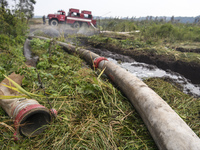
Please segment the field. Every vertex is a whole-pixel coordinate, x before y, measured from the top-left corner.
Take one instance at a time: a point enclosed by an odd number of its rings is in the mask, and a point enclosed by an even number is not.
[[[39,57],[36,68],[27,68],[25,65],[25,58],[23,55],[23,44],[28,33],[22,36],[11,39],[5,34],[0,35],[0,82],[4,79],[3,73],[7,75],[13,72],[19,73],[25,75],[22,86],[25,90],[38,95],[45,95],[44,90],[40,88],[40,83],[38,79],[38,73],[40,76],[46,92],[49,98],[35,97],[41,104],[49,108],[48,100],[53,108],[58,111],[58,115],[41,135],[34,137],[25,137],[16,142],[13,139],[13,134],[14,126],[11,119],[4,110],[0,108],[0,148],[3,149],[121,149],[158,149],[149,132],[138,113],[125,96],[111,83],[107,77],[98,70],[89,67],[77,54],[73,55],[67,53],[53,41],[57,40],[73,44],[78,47],[86,48],[98,48],[102,50],[108,50],[117,53],[130,56],[136,60],[156,65],[161,68],[173,70],[182,74],[195,83],[200,83],[199,77],[200,73],[200,56],[199,52],[200,46],[200,38],[198,34],[200,26],[191,24],[178,24],[159,22],[137,22],[128,20],[110,19],[102,20],[99,29],[106,31],[99,34],[91,29],[87,32],[80,32],[77,30],[62,26],[53,29],[46,25],[42,25],[41,19],[32,19],[29,25],[29,31],[35,35],[50,37],[53,40],[45,41],[34,38],[31,42],[31,48],[32,54]],[[174,83],[161,78],[148,78],[143,81],[166,101],[190,127],[200,138],[200,98],[185,94],[181,90],[181,88]],[[19,65],[24,67],[19,69]],[[85,29],[80,30],[85,31]]]

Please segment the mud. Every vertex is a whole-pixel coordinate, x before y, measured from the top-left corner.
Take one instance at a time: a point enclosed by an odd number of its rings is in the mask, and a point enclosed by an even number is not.
[[[135,61],[134,59],[129,56],[126,56],[109,51],[106,49],[99,49],[91,47],[86,48],[90,50],[92,50],[91,51],[100,55],[101,56],[105,57],[110,61],[111,61],[125,69],[133,74],[142,80],[145,79],[154,77],[155,78],[163,78],[164,80],[173,84],[185,93],[188,94],[192,95],[195,97],[200,97],[200,84],[193,84],[190,80],[186,78],[182,75],[176,72],[174,72],[168,69],[167,70],[163,70],[154,65],[152,65]]]
[[[93,45],[93,43],[88,43],[87,39],[82,39],[84,38],[80,39],[85,45],[93,46],[94,48],[98,48],[103,50],[106,49],[112,52],[123,55],[128,56],[139,62],[142,62],[147,64],[151,64],[156,66],[161,69],[166,70],[168,69],[174,71],[172,72],[177,72],[184,76],[186,78],[190,80],[191,80],[192,83],[196,84],[200,84],[200,65],[194,62],[189,63],[178,60],[177,59],[177,62],[175,58],[171,58],[168,56],[158,55],[147,53],[144,52],[147,51],[154,51],[154,49],[149,49],[141,51],[136,50],[132,49],[120,49],[111,47],[104,44]]]
[[[87,46],[87,50],[88,49],[102,56],[107,57],[111,61],[113,61],[134,74],[140,78],[143,79],[151,77],[157,77],[166,79],[178,85],[182,88],[185,93],[193,95],[199,97],[200,95],[200,77],[199,79],[200,73],[200,65],[193,63],[188,63],[180,61],[173,61],[175,59],[152,54],[151,55],[141,52],[135,51],[134,49],[128,50],[122,50],[110,47],[107,48],[105,45],[99,44],[101,45],[96,45],[92,48],[93,45],[87,41],[87,37],[77,37],[80,42],[80,46]],[[43,33],[51,37],[56,37],[63,36],[69,39],[70,35],[79,34],[87,35],[88,36],[93,35],[99,32],[92,29],[84,28],[74,29],[69,26],[65,25],[60,25],[56,27],[45,25],[34,25],[30,30],[30,34],[35,35]]]

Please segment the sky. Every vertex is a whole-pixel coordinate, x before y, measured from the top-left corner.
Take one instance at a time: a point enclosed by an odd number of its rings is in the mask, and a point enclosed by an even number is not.
[[[69,0],[36,0],[36,3],[34,12],[35,16],[38,16],[47,15],[50,13],[55,13],[60,9],[64,10],[68,13],[69,8],[76,8],[82,10],[87,10],[92,11],[93,16],[112,17],[134,17],[157,16],[175,16],[192,17],[199,16],[200,14],[200,0]],[[8,0],[8,1],[10,5],[13,0]]]

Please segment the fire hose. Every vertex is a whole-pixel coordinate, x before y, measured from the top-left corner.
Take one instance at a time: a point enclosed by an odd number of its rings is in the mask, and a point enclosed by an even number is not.
[[[64,50],[70,53],[77,53],[91,65],[102,70],[105,69],[104,73],[112,80],[115,84],[127,97],[133,105],[140,115],[148,129],[159,149],[166,150],[164,149],[171,150],[200,150],[200,139],[193,131],[167,103],[151,89],[142,81],[135,76],[124,69],[102,57],[88,50],[80,48],[77,49],[76,47],[62,42],[57,42]],[[29,38],[39,38],[45,40],[49,38],[29,36]]]
[[[97,29],[91,21],[90,24],[94,29]]]
[[[20,136],[27,137],[32,137],[37,135],[44,131],[44,130],[51,121],[52,119],[52,113],[57,114],[56,110],[54,109],[49,110],[45,107],[41,105],[34,99],[19,98],[16,98],[12,99],[0,99],[0,105],[12,119],[14,121],[14,125],[16,130],[14,134],[14,139],[19,141],[20,137]],[[21,85],[24,77],[25,76],[13,73],[12,73],[0,83],[0,95],[7,96],[16,96],[20,94],[6,86],[15,87],[10,81],[8,78],[12,79],[13,81],[19,85]],[[26,63],[28,67],[35,66],[37,61],[33,58],[28,58]],[[26,49],[28,45],[28,41],[26,41],[24,45],[24,49]]]

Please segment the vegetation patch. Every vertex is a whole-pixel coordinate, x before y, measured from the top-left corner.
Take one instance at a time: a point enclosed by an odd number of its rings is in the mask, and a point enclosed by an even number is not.
[[[48,127],[42,134],[34,138],[25,138],[18,142],[17,143],[13,141],[13,133],[5,126],[1,126],[1,135],[0,142],[2,143],[1,147],[4,148],[8,145],[14,148],[46,148],[53,149],[58,148],[63,149],[77,149],[81,148],[86,149],[157,149],[157,148],[146,127],[138,114],[134,108],[128,101],[113,85],[109,83],[107,79],[88,68],[78,56],[73,56],[66,53],[56,45],[51,45],[51,50],[49,50],[51,41],[44,42],[37,39],[31,40],[32,52],[40,57],[38,64],[36,69],[32,68],[25,68],[18,70],[15,68],[17,72],[25,75],[22,87],[28,91],[40,95],[44,95],[44,90],[40,88],[41,84],[38,80],[38,73],[40,76],[49,100],[52,106],[58,110],[58,116]],[[196,133],[199,137],[199,128],[200,124],[198,122],[200,101],[199,100],[184,94],[168,83],[160,79],[149,79],[144,81],[165,100],[169,103],[174,110],[183,118]],[[2,115],[1,122],[13,127],[13,124],[10,119],[2,109],[0,114]],[[40,97],[42,98],[36,98],[40,103],[48,108],[50,108],[47,102],[47,99]],[[17,55],[17,59],[22,56]],[[7,71],[8,69],[3,69]]]
[[[14,126],[12,120],[7,115],[4,110],[0,107],[0,149],[33,149],[157,149],[155,143],[139,115],[123,94],[119,91],[103,76],[97,70],[93,71],[80,59],[78,55],[73,56],[64,52],[54,41],[44,41],[37,39],[31,40],[32,54],[39,56],[39,60],[37,64],[36,68],[31,67],[27,68],[25,64],[25,59],[23,55],[23,44],[25,37],[26,26],[23,21],[23,17],[18,16],[16,19],[22,19],[20,23],[23,30],[15,31],[17,25],[11,27],[1,28],[0,43],[0,81],[4,80],[3,74],[8,75],[13,72],[25,75],[22,85],[24,89],[32,93],[45,96],[35,98],[38,102],[48,108],[54,107],[58,112],[58,115],[41,135],[31,138],[23,138],[16,143],[13,139]],[[193,130],[200,138],[200,127],[199,120],[200,100],[189,96],[181,92],[171,84],[161,79],[154,78],[145,80],[145,83],[160,95],[180,116]],[[133,52],[137,54],[144,54],[150,56],[165,56],[171,60],[178,59],[178,55],[171,55],[170,52],[175,53],[172,49],[162,51],[151,46],[160,43],[155,40],[142,40],[143,35],[132,32],[128,39],[127,37],[120,38],[119,34],[113,37],[92,37],[91,41],[94,45],[117,46],[113,49],[118,50],[118,52],[130,54],[129,52]],[[120,30],[115,27],[116,31],[133,31],[132,22],[121,23],[124,29]],[[6,20],[0,19],[5,25],[9,25]],[[138,24],[134,23],[134,29],[139,29]],[[128,28],[124,28],[123,24],[127,24]],[[166,30],[167,26],[161,30]],[[161,35],[165,37],[170,35]],[[41,80],[37,79],[39,75]],[[10,13],[3,12],[7,15]],[[155,38],[160,35],[160,32]],[[0,17],[3,16],[1,12]],[[143,28],[145,25],[141,24]],[[63,40],[63,37],[59,39]]]
[[[31,41],[32,47],[32,52],[40,57],[38,64],[36,69],[32,68],[25,68],[18,70],[15,68],[18,73],[25,75],[22,86],[26,90],[39,95],[44,95],[44,90],[40,88],[40,83],[38,80],[38,74],[40,76],[49,100],[52,106],[58,110],[58,117],[49,125],[47,130],[39,136],[31,139],[24,138],[19,143],[15,143],[12,138],[13,134],[5,126],[1,126],[1,136],[0,140],[2,144],[1,147],[4,148],[8,145],[14,148],[43,148],[48,148],[52,149],[56,148],[65,149],[77,149],[81,148],[90,149],[139,149],[143,148],[150,149],[156,149],[156,146],[148,131],[140,117],[133,107],[123,95],[104,78],[98,77],[98,74],[85,66],[80,58],[67,54],[56,45],[51,46],[51,55],[50,55],[49,47],[50,41],[45,42],[35,39]],[[1,121],[13,127],[13,124],[8,116],[7,116],[2,112],[3,117]],[[42,98],[36,98],[40,103],[50,109],[47,100],[41,97]],[[35,43],[41,43],[38,45]]]
[[[199,121],[200,115],[200,98],[194,98],[188,95],[181,92],[180,91],[176,86],[164,80],[167,80],[165,79],[155,78],[151,78],[143,81],[151,88],[168,103],[172,108],[193,130],[197,135],[198,136],[200,137],[200,125]]]
[[[199,78],[200,74],[199,69],[200,71],[200,54],[198,53],[186,52],[181,52],[171,48],[166,45],[166,46],[161,45],[157,43],[157,44],[147,41],[143,40],[138,37],[140,35],[135,35],[135,38],[131,38],[127,37],[126,39],[118,39],[110,37],[107,37],[110,35],[106,34],[102,34],[98,35],[95,35],[87,39],[86,42],[89,45],[96,48],[105,48],[110,51],[129,56],[136,60],[137,61],[155,65],[163,69],[169,69],[175,72],[177,72],[183,75],[194,83],[199,84],[200,82]]]

